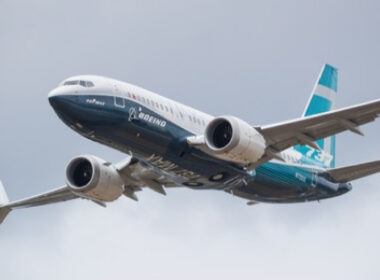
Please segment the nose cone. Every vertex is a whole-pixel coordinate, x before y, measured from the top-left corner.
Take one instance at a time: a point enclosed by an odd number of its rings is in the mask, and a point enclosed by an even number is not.
[[[69,95],[72,92],[70,92],[66,89],[64,87],[60,87],[55,88],[49,92],[48,97],[49,101],[57,99],[56,97],[60,97]]]
[[[66,106],[67,108],[68,97],[59,91],[59,89],[54,89],[48,94],[48,98],[49,102],[53,108],[57,113],[63,112]]]
[[[55,111],[60,105],[64,100],[64,94],[60,88],[56,88],[49,92],[48,97],[49,102]]]
[[[70,124],[73,123],[78,116],[77,116],[79,112],[78,101],[78,97],[74,95],[67,95],[69,94],[63,92],[58,88],[53,90],[48,94],[48,99],[50,104],[53,108],[56,113],[66,124]]]
[[[48,95],[49,100],[50,98],[61,94],[63,93],[61,92],[60,92],[59,88],[54,88],[56,89],[51,90]]]

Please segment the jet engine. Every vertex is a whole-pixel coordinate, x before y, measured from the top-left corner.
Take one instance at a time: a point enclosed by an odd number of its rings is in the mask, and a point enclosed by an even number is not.
[[[257,162],[265,153],[266,143],[262,135],[254,128],[244,121],[232,116],[223,116],[221,117],[217,117],[208,124],[205,131],[205,140],[209,153],[219,158],[229,161],[245,165],[251,163]]]
[[[124,185],[123,180],[114,166],[99,158],[89,155],[74,157],[69,163],[66,169],[66,175],[67,183],[71,190],[79,195],[87,198],[105,202],[114,201],[122,195],[124,190]]]

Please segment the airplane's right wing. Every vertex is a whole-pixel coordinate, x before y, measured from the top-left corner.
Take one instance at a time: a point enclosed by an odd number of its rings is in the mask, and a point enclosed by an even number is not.
[[[9,202],[5,189],[0,181],[0,224],[2,222],[10,211],[14,209],[30,207],[44,205],[59,202],[71,200],[79,197],[73,193],[66,185],[46,192],[41,194],[15,201]]]
[[[344,183],[364,177],[375,173],[380,172],[380,160],[379,160],[377,161],[376,161],[360,164],[345,167],[329,169],[327,172],[333,181],[337,183]]]
[[[19,200],[6,203],[3,206],[9,207],[13,209],[18,208],[25,208],[42,205],[53,203],[57,202],[70,200],[79,197],[72,193],[67,185],[48,191],[44,193],[27,198]],[[0,186],[3,190],[3,193],[5,193],[4,187],[1,184]]]
[[[161,194],[165,195],[166,193],[164,187],[172,187],[177,185],[160,174],[159,174],[150,169],[132,156],[128,156],[122,161],[113,165],[111,163],[104,161],[92,156],[82,156],[82,160],[84,158],[95,160],[101,166],[115,171],[116,176],[120,176],[123,187],[123,194],[132,199],[137,200],[136,191],[140,191],[143,187],[147,187]],[[67,184],[55,189],[49,190],[43,193],[29,197],[14,201],[9,201],[7,194],[0,180],[0,225],[12,209],[15,209],[31,207],[56,203],[71,200],[78,198],[89,200],[101,206],[106,207],[105,201],[88,194],[86,191],[74,190]],[[95,172],[99,172],[99,170],[95,168],[90,172],[84,169],[84,172],[87,172],[95,176]]]

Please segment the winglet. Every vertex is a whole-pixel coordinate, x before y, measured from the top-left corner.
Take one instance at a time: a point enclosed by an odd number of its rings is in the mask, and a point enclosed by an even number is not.
[[[0,206],[8,203],[9,201],[9,199],[6,192],[4,187],[0,179]]]
[[[0,207],[0,224],[1,224],[12,209],[9,207]]]
[[[11,208],[6,206],[9,202],[9,200],[7,194],[3,185],[1,181],[0,182],[0,224],[2,223],[11,210]]]

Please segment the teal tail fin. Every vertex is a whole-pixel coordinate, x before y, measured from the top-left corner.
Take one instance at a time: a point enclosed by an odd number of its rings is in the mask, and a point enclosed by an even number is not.
[[[338,73],[337,69],[331,65],[325,64],[322,69],[303,114],[303,117],[305,117],[330,111],[334,108],[337,93]],[[315,162],[330,168],[335,167],[335,148],[336,142],[335,135],[315,142],[320,146],[320,151],[308,146],[303,146],[298,145],[294,148],[306,157],[310,158]]]

